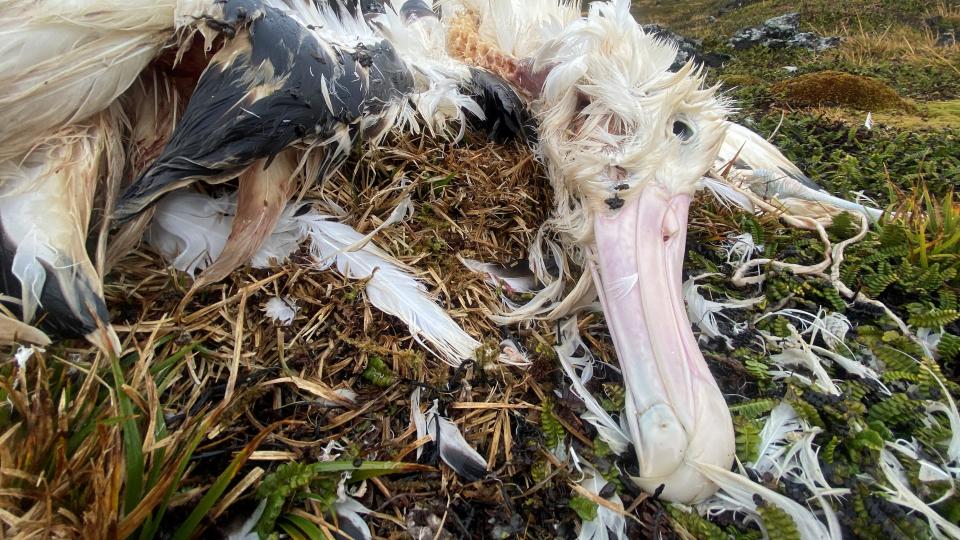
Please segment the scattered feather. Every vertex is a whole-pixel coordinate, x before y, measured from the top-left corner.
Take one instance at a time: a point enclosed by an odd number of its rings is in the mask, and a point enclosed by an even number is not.
[[[720,490],[710,499],[698,505],[698,508],[710,515],[729,511],[744,513],[748,521],[759,525],[768,538],[769,534],[760,517],[757,502],[772,504],[786,512],[794,522],[802,540],[838,540],[842,538],[839,529],[833,529],[819,520],[813,512],[787,497],[754,482],[746,477],[710,464],[694,463],[694,467],[719,486]]]
[[[226,531],[226,540],[259,540],[259,535],[255,529],[266,507],[267,499],[263,498],[251,515],[237,526],[236,530]]]
[[[890,501],[896,504],[903,506],[919,513],[927,519],[931,532],[937,538],[947,538],[960,539],[960,527],[950,522],[934,510],[911,491],[903,466],[891,452],[885,448],[880,451],[880,467],[883,472],[889,486],[880,484],[880,488],[886,492]]]
[[[696,283],[697,277],[692,277],[683,283],[682,289],[690,321],[698,327],[702,334],[701,338],[723,338],[732,349],[732,341],[730,337],[723,335],[717,323],[717,316],[730,320],[731,319],[720,312],[725,309],[742,309],[756,304],[762,301],[763,297],[741,300],[729,300],[725,302],[716,302],[707,299],[699,293],[699,287]]]
[[[469,445],[455,423],[439,414],[438,409],[438,401],[434,399],[433,406],[424,414],[420,409],[420,388],[413,390],[411,398],[411,413],[417,432],[418,440],[428,436],[437,446],[440,458],[460,476],[470,481],[478,480],[488,473],[486,462],[482,456]],[[417,450],[419,458],[422,448]]]
[[[919,466],[918,475],[918,480],[925,483],[947,481],[952,481],[953,477],[948,470],[920,457],[919,445],[916,440],[908,441],[899,438],[897,441],[884,443],[886,447],[897,451],[907,457],[917,462]],[[931,506],[951,497],[955,492],[955,488],[952,483],[950,489],[939,499],[930,503]]]
[[[351,245],[344,249],[344,251],[356,251],[360,249],[373,239],[376,234],[388,227],[394,224],[412,217],[415,211],[410,195],[408,193],[394,209],[385,221]]]
[[[533,291],[536,286],[536,280],[532,273],[527,270],[510,268],[496,264],[490,263],[484,263],[471,259],[462,258],[458,254],[458,258],[463,265],[470,270],[476,273],[485,274],[487,277],[486,282],[495,287],[502,287],[510,292],[517,293],[525,293]]]
[[[758,449],[758,457],[753,467],[760,473],[775,472],[777,477],[783,474],[785,468],[781,458],[791,443],[790,437],[802,430],[802,423],[795,410],[787,402],[782,402],[773,409],[760,433],[760,443]]]
[[[304,240],[310,240],[312,254],[321,270],[334,266],[342,274],[351,279],[366,280],[365,291],[371,304],[385,313],[399,318],[408,326],[416,341],[451,365],[458,366],[464,360],[472,357],[479,343],[465,332],[431,297],[424,286],[387,254],[369,243],[365,237],[351,227],[313,210],[302,212],[303,204],[290,204],[284,211],[275,229],[250,261],[257,268],[284,262]],[[220,257],[230,233],[237,206],[231,195],[217,199],[198,193],[178,191],[166,196],[160,201],[147,237],[149,242],[177,269],[193,275]],[[405,215],[406,208],[402,202],[394,214]]]
[[[372,535],[370,529],[363,516],[371,512],[368,508],[349,495],[344,494],[338,496],[338,500],[334,504],[333,511],[337,517],[339,532],[334,534],[338,538],[345,538],[351,540],[372,540]]]
[[[289,326],[293,321],[299,309],[296,304],[296,300],[289,297],[273,297],[268,300],[263,309],[266,315],[274,322],[282,326]]]
[[[25,370],[30,359],[34,354],[35,350],[33,347],[28,347],[20,346],[14,356],[14,358],[19,370]],[[44,349],[36,349],[43,353]]]
[[[917,338],[924,349],[926,355],[932,358],[938,358],[937,352],[939,344],[942,338],[942,334],[931,329],[927,328],[919,328],[916,333]]]
[[[775,364],[783,368],[804,368],[814,375],[814,385],[822,391],[835,395],[840,395],[840,390],[831,378],[823,366],[818,356],[813,353],[807,346],[788,346],[780,353],[770,356],[770,360]],[[783,370],[777,373],[785,373],[789,376],[793,374],[790,370]]]
[[[157,204],[153,220],[146,236],[147,242],[152,246],[175,268],[193,277],[198,270],[203,270],[217,258],[226,244],[231,228],[235,205],[227,198],[216,199],[199,193],[180,190],[163,197]]]
[[[739,235],[730,234],[727,238],[725,245],[726,255],[725,259],[727,263],[737,267],[743,266],[744,264],[753,259],[754,256],[763,252],[764,248],[763,244],[756,244],[751,233],[747,232]]]
[[[786,342],[790,344],[809,351],[818,360],[825,359],[836,364],[849,374],[875,381],[886,394],[890,393],[876,370],[844,355],[834,352],[842,347],[849,354],[855,356],[853,352],[845,343],[846,335],[851,327],[851,323],[843,314],[828,312],[822,309],[815,315],[798,309],[783,309],[763,316],[763,318],[773,316],[784,316],[797,322],[802,329],[799,334],[788,338]],[[812,344],[818,335],[822,337],[829,349]],[[809,341],[801,340],[799,335],[809,335]]]
[[[561,365],[571,382],[573,391],[583,402],[587,410],[580,417],[596,428],[601,439],[618,455],[624,453],[630,445],[630,439],[624,427],[614,420],[589,392],[585,385],[591,377],[593,360],[592,356],[586,348],[579,335],[576,316],[563,323],[561,327],[561,335],[560,344],[555,346]],[[580,366],[582,370],[581,375],[576,374],[576,366]],[[576,355],[578,350],[584,351],[582,355]]]
[[[500,344],[500,353],[498,357],[498,361],[503,364],[524,369],[529,368],[532,364],[525,350],[513,339],[503,339]]]
[[[729,209],[731,205],[738,207],[751,214],[756,213],[756,208],[751,199],[740,191],[724,181],[720,181],[709,178],[702,178],[702,184],[719,202]]]
[[[479,343],[468,334],[431,298],[424,285],[412,276],[385,252],[369,244],[365,245],[358,251],[350,252],[344,250],[362,239],[362,235],[348,225],[333,221],[327,216],[311,211],[297,218],[305,235],[310,238],[312,255],[321,269],[335,265],[339,272],[350,279],[366,279],[365,289],[366,295],[371,304],[385,313],[398,317],[408,326],[412,335],[416,341],[451,365],[458,366],[466,359],[472,358]]]
[[[617,512],[602,504],[598,504],[596,519],[582,522],[578,540],[626,540],[626,520],[623,513]],[[598,472],[587,464],[583,464],[582,468],[584,475],[583,479],[578,483],[583,489],[599,499],[604,499],[616,507],[622,508],[624,504],[615,490],[608,497],[603,497],[601,493],[608,483]]]

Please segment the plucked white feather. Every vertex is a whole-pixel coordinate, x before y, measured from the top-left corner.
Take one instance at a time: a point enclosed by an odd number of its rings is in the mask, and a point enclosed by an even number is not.
[[[184,191],[176,191],[164,197],[157,203],[153,221],[147,233],[147,242],[163,255],[173,267],[193,277],[197,271],[205,268],[220,255],[230,234],[235,207],[235,203],[227,198],[216,199],[199,193]]]
[[[417,440],[427,437],[437,445],[440,458],[459,475],[467,479],[472,480],[480,477],[487,472],[486,460],[468,443],[455,423],[439,414],[438,409],[438,401],[434,400],[432,405],[425,414],[420,408],[420,388],[416,388],[411,395],[411,414],[417,433]],[[422,446],[417,451],[418,459],[422,453]]]
[[[351,496],[338,494],[338,499],[334,504],[333,511],[337,516],[340,529],[346,536],[352,540],[371,540],[373,537],[366,519],[363,516],[371,512],[371,510]],[[343,535],[336,535],[339,537]]]
[[[729,209],[732,204],[753,215],[757,210],[753,202],[749,197],[726,182],[704,177],[701,180],[703,187],[710,191],[713,196],[722,204]]]
[[[255,529],[266,507],[267,499],[264,498],[249,516],[244,520],[235,524],[231,527],[227,527],[225,532],[226,540],[259,540],[260,536]]]
[[[758,450],[758,458],[752,467],[761,474],[772,474],[775,480],[785,479],[805,485],[819,503],[828,528],[832,537],[840,537],[839,524],[836,514],[826,497],[848,494],[850,490],[831,487],[822,472],[813,443],[814,439],[820,432],[820,428],[813,428],[800,418],[791,406],[785,402],[781,402],[771,413],[760,434],[761,441]]]
[[[758,457],[754,464],[754,468],[760,473],[775,472],[778,478],[783,472],[780,458],[786,450],[787,446],[791,443],[790,436],[802,430],[802,424],[800,418],[791,406],[787,402],[782,402],[773,409],[760,433],[760,443],[758,447]]]
[[[511,272],[508,268],[492,263],[484,263],[476,260],[464,258],[458,255],[458,258],[463,265],[471,271],[485,275],[487,283],[494,287],[501,287],[515,293],[521,293],[532,292],[536,286],[536,280],[532,274]]]
[[[525,349],[512,339],[503,339],[500,344],[500,353],[497,358],[499,363],[523,369],[528,369],[533,363],[530,359]]]
[[[809,362],[824,360],[834,363],[849,374],[874,380],[884,392],[889,393],[878,372],[870,366],[865,365],[854,359],[837,352],[837,349],[843,349],[851,356],[855,356],[843,341],[851,326],[849,320],[842,314],[830,312],[821,309],[818,313],[814,314],[795,309],[783,309],[763,316],[762,318],[773,316],[784,316],[796,321],[802,330],[797,336],[792,336],[786,340],[790,347],[799,347],[809,352],[808,358]],[[813,344],[819,334],[830,348],[824,348]],[[804,342],[798,335],[810,335],[808,342]],[[819,380],[823,381],[821,372],[814,371]]]
[[[612,418],[587,389],[585,385],[591,378],[594,359],[580,337],[576,317],[572,317],[561,326],[560,333],[560,342],[555,348],[560,362],[575,394],[582,400],[587,410],[580,417],[595,427],[601,439],[618,455],[626,452],[630,444],[630,438],[623,426]],[[576,370],[578,366],[582,370],[579,375]],[[576,353],[583,350],[580,356]]]
[[[266,316],[281,326],[287,326],[292,323],[299,309],[296,305],[296,300],[289,297],[271,297],[264,306],[263,310]]]
[[[310,248],[319,268],[324,269],[332,266],[350,279],[366,279],[365,292],[372,305],[383,312],[400,318],[409,328],[415,340],[446,362],[456,366],[472,357],[479,343],[468,334],[437,304],[421,283],[389,255],[367,242],[366,237],[347,225],[334,221],[331,217],[311,210],[301,215],[295,215],[302,205],[292,204],[286,208],[275,229],[251,260],[253,267],[264,267],[284,262],[304,240],[310,240]],[[165,196],[159,203],[147,239],[176,269],[192,274],[203,269],[220,256],[230,232],[236,208],[232,195],[217,199],[197,193],[178,191]]]
[[[745,514],[748,522],[757,523],[769,538],[765,526],[758,511],[757,496],[765,504],[775,505],[787,513],[794,522],[802,540],[841,540],[842,536],[839,528],[833,528],[819,520],[813,512],[789,498],[752,481],[743,475],[709,464],[694,463],[697,469],[720,487],[720,491],[710,499],[697,506],[703,512],[712,515],[730,511]]]
[[[917,512],[927,519],[930,531],[937,539],[951,538],[955,540],[960,540],[960,527],[946,519],[934,510],[911,490],[903,466],[890,450],[883,448],[880,453],[880,467],[883,472],[889,486],[879,485],[888,495],[888,500]]]
[[[738,268],[750,260],[756,255],[763,252],[764,248],[763,244],[757,244],[754,239],[751,233],[747,232],[739,235],[729,234],[725,243],[726,255],[725,259],[728,264]]]
[[[626,519],[623,512],[619,512],[598,503],[596,517],[592,520],[582,522],[578,540],[627,540]],[[579,486],[591,494],[602,499],[601,492],[608,482],[601,474],[588,464],[582,465],[583,479],[579,482]],[[622,510],[623,506],[622,500],[614,490],[611,495],[605,498],[610,504]]]
[[[823,366],[819,357],[812,352],[806,344],[796,346],[788,346],[780,353],[770,356],[771,362],[787,370],[774,374],[775,378],[787,378],[793,374],[789,371],[795,368],[804,368],[813,374],[815,380],[814,384],[819,390],[834,395],[842,394],[839,389]]]
[[[305,235],[311,240],[311,252],[321,268],[335,265],[338,271],[352,279],[366,279],[365,292],[372,305],[386,313],[400,318],[409,328],[414,339],[451,365],[458,366],[466,359],[472,358],[479,343],[460,328],[443,309],[438,306],[427,292],[426,288],[387,254],[368,243],[360,251],[349,252],[344,249],[362,240],[363,236],[348,225],[333,221],[327,216],[311,212],[297,218]]]
[[[716,318],[719,316],[729,320],[727,316],[721,312],[726,309],[743,309],[764,301],[764,296],[742,300],[729,300],[725,302],[718,302],[707,299],[698,292],[699,287],[696,283],[697,277],[692,277],[683,283],[682,290],[690,322],[700,329],[704,337],[711,338],[721,338],[727,341],[728,345],[732,343],[731,338],[723,334],[718,326]]]

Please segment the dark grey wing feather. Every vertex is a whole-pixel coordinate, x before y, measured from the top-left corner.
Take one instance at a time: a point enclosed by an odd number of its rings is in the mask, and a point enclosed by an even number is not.
[[[81,337],[95,332],[100,324],[111,319],[101,295],[83,272],[76,271],[70,260],[57,267],[43,263],[47,278],[44,282],[39,298],[39,303],[48,316],[39,322],[39,327],[61,337]],[[21,298],[22,286],[20,281],[13,273],[13,263],[17,249],[0,223],[0,291],[11,298]],[[22,315],[19,303],[3,303],[18,318]],[[63,288],[68,287],[72,289],[67,291]]]
[[[340,128],[354,126],[362,116],[378,114],[390,103],[409,93],[413,86],[412,75],[388,42],[345,50],[320,41],[321,37],[284,13],[271,7],[256,7],[248,0],[227,3],[228,22],[217,23],[227,27],[236,23],[235,35],[216,56],[204,72],[171,139],[157,160],[124,193],[114,216],[119,220],[130,219],[166,192],[199,180],[214,182],[231,179],[256,160],[273,156],[291,144],[307,138],[322,140],[331,136]]]
[[[485,131],[495,142],[504,142],[516,136],[522,136],[532,141],[536,138],[532,120],[524,102],[508,82],[496,75],[481,69],[470,68],[471,78],[464,92],[475,100],[480,106],[486,118],[481,120],[467,111],[468,117],[476,128]]]

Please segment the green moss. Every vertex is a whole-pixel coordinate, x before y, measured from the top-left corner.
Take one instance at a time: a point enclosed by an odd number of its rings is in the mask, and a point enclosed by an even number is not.
[[[884,206],[898,198],[887,189],[890,183],[904,189],[923,181],[934,195],[941,196],[952,188],[960,174],[960,129],[947,129],[916,131],[911,132],[876,127],[870,131],[860,126],[866,113],[857,113],[858,123],[851,125],[818,116],[799,114],[786,115],[774,141],[781,151],[817,183],[832,193],[848,196],[851,191],[864,191]],[[781,114],[777,112],[762,116],[758,122],[746,117],[740,120],[760,134],[771,134],[781,122]],[[881,115],[875,115],[875,120],[882,125]]]
[[[834,106],[847,107],[867,111],[892,110],[906,110],[911,107],[891,88],[880,80],[837,71],[823,71],[807,74],[774,85],[773,91],[777,98],[787,105],[797,107]]]
[[[892,114],[886,115],[876,115],[875,119],[882,123],[908,129],[929,129],[960,128],[960,100],[951,100],[949,101],[929,102],[919,107],[915,115]]]
[[[363,379],[378,387],[385,388],[390,386],[395,382],[396,378],[392,371],[380,357],[373,356],[368,360],[368,364],[362,375]]]
[[[734,73],[734,74],[723,77],[723,85],[728,88],[740,88],[748,86],[762,86],[767,85],[765,81],[759,77],[743,73]]]

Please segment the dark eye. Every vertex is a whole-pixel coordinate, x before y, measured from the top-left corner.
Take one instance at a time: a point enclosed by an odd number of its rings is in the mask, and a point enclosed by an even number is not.
[[[673,123],[672,127],[672,131],[674,135],[680,139],[681,141],[685,142],[691,139],[693,135],[693,130],[690,125],[682,121],[678,120]]]

